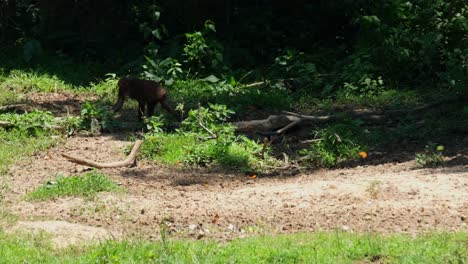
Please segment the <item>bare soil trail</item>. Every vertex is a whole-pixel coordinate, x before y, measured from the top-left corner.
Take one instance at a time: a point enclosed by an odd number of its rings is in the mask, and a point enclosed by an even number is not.
[[[225,240],[260,233],[332,230],[346,230],[355,232],[406,233],[414,234],[429,231],[468,231],[468,168],[466,151],[449,158],[454,161],[450,167],[416,169],[414,161],[305,172],[292,176],[259,177],[252,179],[248,175],[201,169],[167,168],[147,161],[139,161],[138,166],[133,168],[101,169],[114,181],[127,189],[126,193],[100,193],[93,199],[70,197],[41,202],[29,202],[22,199],[23,195],[49,180],[53,179],[57,173],[71,175],[85,171],[90,168],[69,162],[59,155],[64,153],[103,162],[125,159],[122,149],[134,143],[126,140],[127,135],[104,134],[99,136],[79,136],[68,139],[65,143],[16,164],[10,169],[9,188],[3,204],[9,212],[19,217],[15,228],[35,230],[40,229],[62,238],[58,243],[64,244],[96,238],[140,237],[147,239],[160,239],[161,224],[174,236]]]

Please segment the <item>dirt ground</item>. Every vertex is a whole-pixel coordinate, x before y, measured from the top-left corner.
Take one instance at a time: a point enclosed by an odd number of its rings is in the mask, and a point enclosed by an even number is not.
[[[352,232],[408,233],[415,234],[431,231],[468,231],[468,167],[466,151],[447,158],[453,161],[451,166],[437,168],[417,169],[414,161],[394,162],[377,165],[360,165],[348,168],[302,172],[294,175],[258,176],[254,179],[248,175],[213,170],[199,169],[168,168],[145,161],[139,161],[135,168],[102,169],[112,180],[126,188],[126,193],[101,193],[94,199],[72,198],[61,198],[44,202],[29,202],[24,200],[23,195],[59,174],[71,175],[90,169],[65,160],[60,154],[65,153],[98,161],[113,161],[125,158],[122,149],[131,144],[125,134],[105,134],[97,136],[76,136],[49,150],[17,163],[10,169],[9,186],[3,204],[7,211],[18,217],[18,221],[10,225],[11,230],[42,230],[52,234],[56,243],[61,246],[97,239],[132,237],[148,239],[160,239],[160,230],[167,230],[171,236],[224,240],[256,234],[328,230],[344,230]],[[71,104],[77,105],[77,101],[71,100]]]

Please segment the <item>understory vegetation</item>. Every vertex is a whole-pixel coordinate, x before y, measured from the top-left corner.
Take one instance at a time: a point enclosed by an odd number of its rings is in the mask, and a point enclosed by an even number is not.
[[[170,101],[177,114],[155,117],[147,122],[143,156],[166,164],[206,166],[214,164],[250,170],[276,166],[281,153],[276,153],[274,145],[265,143],[262,136],[247,137],[236,133],[232,121],[247,119],[259,119],[285,110],[307,115],[339,115],[331,121],[299,128],[310,130],[309,147],[290,144],[282,151],[294,159],[299,158],[303,166],[334,166],[344,162],[361,159],[370,153],[394,144],[403,145],[413,142],[420,146],[444,140],[444,136],[465,131],[468,118],[466,103],[468,75],[466,61],[468,43],[467,30],[467,7],[460,1],[408,1],[388,0],[382,6],[366,1],[351,3],[267,3],[245,4],[211,3],[216,11],[206,15],[187,1],[180,10],[170,3],[149,4],[142,1],[114,4],[110,11],[105,1],[91,8],[83,3],[74,3],[75,7],[93,13],[106,8],[106,14],[113,12],[133,22],[124,26],[121,19],[106,15],[99,25],[84,34],[79,23],[72,23],[65,4],[37,3],[26,9],[27,1],[1,2],[6,8],[0,22],[2,46],[9,53],[1,54],[0,77],[0,106],[22,101],[25,94],[36,92],[55,92],[88,93],[99,98],[83,103],[80,117],[72,117],[64,121],[68,137],[81,130],[113,132],[122,128],[108,107],[115,99],[117,79],[126,75],[158,81],[168,88]],[[352,116],[349,111],[363,110],[382,113],[381,121]],[[175,24],[169,17],[194,8],[202,13],[191,12]],[[420,112],[412,112],[411,109],[445,100],[449,101]],[[122,28],[122,34],[111,34],[107,27]],[[176,120],[182,120],[182,125],[176,129],[172,124]],[[409,110],[398,115],[386,114],[403,109]],[[66,31],[60,27],[61,23],[70,26]],[[37,23],[38,27],[30,27],[31,23]]]

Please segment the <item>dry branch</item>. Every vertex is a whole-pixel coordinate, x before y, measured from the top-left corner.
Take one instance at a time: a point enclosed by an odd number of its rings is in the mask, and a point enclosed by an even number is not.
[[[136,161],[136,157],[141,146],[143,142],[142,140],[137,140],[134,145],[129,155],[126,160],[121,161],[106,163],[101,163],[89,160],[76,157],[67,154],[63,154],[61,155],[70,161],[78,164],[92,167],[100,169],[103,168],[112,168],[128,166],[134,165]]]

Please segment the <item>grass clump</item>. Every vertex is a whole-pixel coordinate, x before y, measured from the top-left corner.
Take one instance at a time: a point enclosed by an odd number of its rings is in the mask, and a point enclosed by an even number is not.
[[[226,243],[219,243],[211,241],[178,241],[164,240],[160,242],[132,241],[110,241],[96,245],[87,246],[78,250],[72,248],[52,250],[52,245],[42,236],[11,235],[0,231],[0,250],[4,263],[155,263],[372,263],[464,263],[468,256],[465,246],[468,239],[467,233],[451,234],[435,234],[425,235],[414,238],[404,235],[394,235],[358,234],[334,232],[293,234],[285,235],[254,237],[234,240]]]
[[[44,200],[66,196],[76,196],[89,197],[94,195],[99,192],[109,191],[117,191],[121,190],[121,187],[109,180],[107,176],[94,170],[83,174],[67,177],[58,174],[56,181],[48,181],[33,191],[26,195],[26,200]]]

